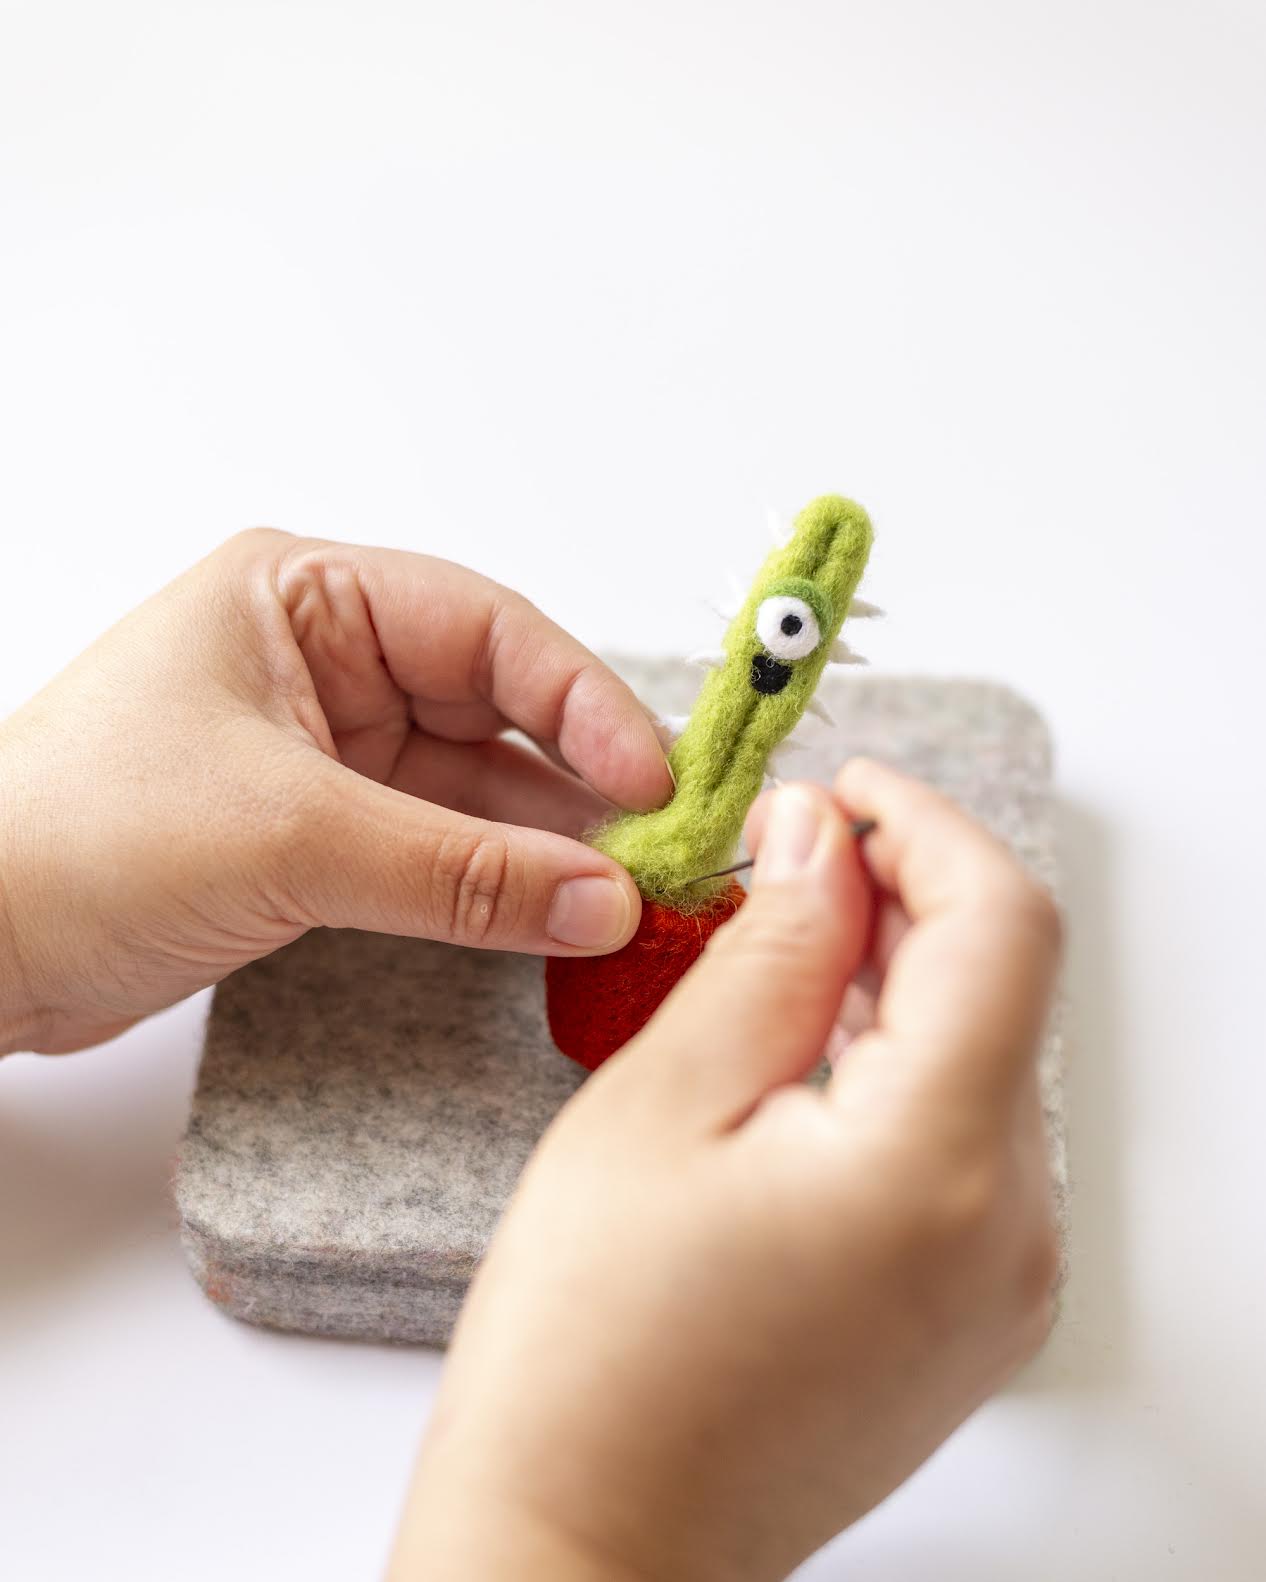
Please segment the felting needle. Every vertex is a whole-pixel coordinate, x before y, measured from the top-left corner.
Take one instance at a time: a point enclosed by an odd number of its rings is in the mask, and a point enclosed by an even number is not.
[[[748,858],[721,870],[686,881],[688,886],[704,882],[708,880],[729,876],[753,867],[755,858]],[[851,821],[851,833],[855,839],[862,839],[876,828],[876,819],[864,819]]]

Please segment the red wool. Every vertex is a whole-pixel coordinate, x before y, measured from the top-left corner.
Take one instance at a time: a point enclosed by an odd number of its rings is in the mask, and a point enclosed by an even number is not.
[[[701,953],[709,937],[735,912],[746,894],[739,882],[734,881],[706,907],[689,915],[644,898],[640,923],[631,941],[616,953],[598,957],[548,958],[546,965],[546,999],[550,1031],[561,1052],[593,1071],[641,1030],[671,989]]]

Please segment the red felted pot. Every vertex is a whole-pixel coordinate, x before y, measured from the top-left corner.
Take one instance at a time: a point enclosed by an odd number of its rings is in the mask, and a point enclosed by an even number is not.
[[[700,955],[709,937],[736,911],[746,895],[738,881],[732,883],[700,910],[687,914],[644,898],[640,923],[634,937],[621,950],[601,957],[549,958],[546,964],[546,1000],[550,1031],[559,1050],[592,1071],[630,1040],[645,1024],[675,984]]]

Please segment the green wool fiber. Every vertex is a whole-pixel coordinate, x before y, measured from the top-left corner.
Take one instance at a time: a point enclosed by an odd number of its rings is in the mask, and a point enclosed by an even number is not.
[[[859,505],[836,494],[816,499],[797,516],[789,542],[769,556],[723,641],[724,662],[708,674],[687,724],[669,756],[678,787],[666,807],[646,814],[624,814],[595,833],[593,844],[628,869],[645,897],[689,912],[706,903],[726,882],[689,883],[732,863],[748,810],[761,789],[769,755],[799,721],[811,699],[864,572],[873,537],[869,517]]]

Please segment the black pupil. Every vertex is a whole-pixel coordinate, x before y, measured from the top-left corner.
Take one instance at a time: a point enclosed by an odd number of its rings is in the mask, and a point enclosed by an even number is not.
[[[793,613],[788,613],[781,619],[780,629],[783,634],[789,637],[793,637],[801,631],[803,624],[802,618]]]

